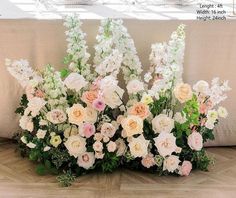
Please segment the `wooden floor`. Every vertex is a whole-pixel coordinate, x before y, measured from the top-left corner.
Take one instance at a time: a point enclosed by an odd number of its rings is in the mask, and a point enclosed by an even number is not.
[[[22,159],[15,151],[15,145],[7,143],[0,146],[0,198],[9,198],[14,197],[21,198],[39,198],[37,197],[49,198],[53,197],[60,198],[72,197],[81,198],[106,197],[119,198],[128,197],[126,198],[140,197],[144,198],[159,197],[186,197],[190,198],[197,197],[204,197],[211,198],[220,197],[224,198],[229,197],[236,197],[236,148],[209,148],[208,152],[216,158],[215,166],[211,168],[209,172],[194,171],[189,177],[182,177],[164,176],[160,177],[154,174],[135,172],[128,170],[119,170],[111,174],[101,174],[103,173],[92,174],[80,177],[71,187],[65,188],[60,187],[56,181],[54,176],[38,176],[34,171],[34,165],[26,159]]]

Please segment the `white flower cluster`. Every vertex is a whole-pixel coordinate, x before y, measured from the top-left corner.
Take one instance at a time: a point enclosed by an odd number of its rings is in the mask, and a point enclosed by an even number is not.
[[[225,81],[221,82],[219,78],[214,78],[212,81],[209,96],[210,94],[210,100],[212,101],[213,105],[216,105],[223,101],[227,98],[227,95],[224,93],[231,90],[231,89],[228,84],[228,81]]]
[[[90,73],[90,65],[87,63],[90,56],[90,55],[87,51],[87,47],[86,42],[84,39],[86,35],[86,34],[82,32],[81,27],[82,23],[79,19],[78,16],[74,15],[76,16],[67,16],[64,25],[69,29],[64,33],[66,33],[67,39],[66,39],[68,43],[67,50],[68,55],[65,59],[65,62],[69,64],[69,69],[73,71],[73,72],[77,72],[87,78],[87,80],[91,80],[93,77]]]
[[[55,72],[51,65],[47,65],[44,72],[44,81],[42,86],[45,93],[48,99],[48,104],[50,105],[51,109],[55,108],[59,108],[64,109],[67,105],[66,95],[66,91],[62,81],[58,72]]]
[[[117,50],[113,50],[111,54],[105,58],[106,59],[102,62],[97,66],[96,65],[95,71],[101,76],[113,75],[115,77],[117,76],[120,70],[121,63],[123,58],[121,53]]]
[[[119,51],[123,56],[123,58],[121,68],[123,72],[126,83],[131,80],[140,78],[140,75],[142,71],[142,66],[137,54],[136,48],[135,48],[133,39],[132,39],[128,33],[126,28],[122,25],[123,21],[121,20],[106,19],[102,21],[101,26],[99,30],[99,34],[97,37],[98,44],[95,47],[96,52],[95,53],[94,63],[97,65],[107,56],[108,56],[112,53],[112,49],[114,48],[119,50]]]
[[[152,89],[150,90],[154,93],[167,90],[174,86],[175,85],[180,82],[182,82],[183,64],[184,56],[185,42],[185,38],[184,25],[180,25],[177,30],[172,33],[170,41],[168,43],[159,43],[152,45],[152,51],[150,55],[150,57],[151,67],[149,71],[145,76],[144,78],[146,82],[149,82],[152,78],[152,74],[155,73],[155,77]]]
[[[41,81],[42,81],[42,79],[29,65],[28,61],[23,59],[19,60],[11,61],[10,59],[6,59],[5,62],[7,69],[12,76],[16,78],[23,88],[24,88],[31,83],[37,84],[38,83]]]

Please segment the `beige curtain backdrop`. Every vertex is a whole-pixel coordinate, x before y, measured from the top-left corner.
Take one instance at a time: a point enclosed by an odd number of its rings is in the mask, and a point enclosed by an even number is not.
[[[229,109],[229,116],[227,120],[223,120],[216,131],[216,140],[209,145],[236,145],[236,105],[235,107],[236,96],[236,20],[211,22],[187,21],[159,21],[125,20],[124,23],[134,40],[140,58],[145,70],[149,67],[149,61],[150,47],[152,43],[166,41],[169,39],[171,32],[175,30],[179,24],[184,23],[187,25],[186,30],[186,44],[184,70],[184,77],[185,81],[191,84],[201,79],[209,81],[214,77],[217,76],[223,79],[229,79],[232,90],[229,94],[229,99],[223,104]],[[18,130],[18,117],[13,113],[18,104],[23,90],[14,78],[9,75],[4,64],[5,58],[16,59],[28,59],[31,65],[35,68],[42,69],[46,63],[51,63],[58,69],[63,67],[62,60],[66,53],[65,29],[61,20],[29,20],[24,19],[20,20],[0,20],[0,66],[1,70],[0,75],[0,137],[6,137],[11,138],[14,133]],[[94,53],[93,46],[96,42],[95,37],[98,31],[98,26],[100,22],[96,20],[84,20],[83,29],[87,34],[87,40],[89,47],[89,52]]]

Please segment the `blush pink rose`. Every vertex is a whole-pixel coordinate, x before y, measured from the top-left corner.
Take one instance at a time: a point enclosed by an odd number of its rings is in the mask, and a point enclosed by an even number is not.
[[[147,156],[142,158],[141,162],[144,167],[149,168],[155,165],[155,161],[152,154],[148,154]]]
[[[192,163],[189,161],[183,161],[182,166],[180,168],[180,175],[183,176],[188,176],[190,173],[192,169]]]
[[[203,145],[203,139],[201,134],[195,131],[191,133],[188,137],[188,143],[189,147],[193,150],[200,151],[202,149]]]
[[[208,108],[206,104],[201,104],[199,108],[200,113],[202,114],[206,114],[207,110],[208,110]]]
[[[106,105],[105,105],[104,101],[98,98],[99,99],[95,99],[92,104],[93,108],[99,111],[103,111],[104,110]]]
[[[92,124],[88,123],[84,123],[84,125],[83,123],[79,131],[81,136],[88,138],[95,134],[95,126]]]

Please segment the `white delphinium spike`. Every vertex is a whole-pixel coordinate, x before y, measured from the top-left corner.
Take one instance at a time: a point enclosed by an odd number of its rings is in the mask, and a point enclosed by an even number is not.
[[[177,30],[172,33],[170,41],[167,43],[159,43],[152,45],[152,51],[150,55],[151,68],[150,69],[148,73],[149,78],[145,81],[148,82],[153,78],[150,77],[154,72],[156,77],[155,76],[154,82],[152,88],[153,92],[158,92],[163,91],[170,89],[175,85],[180,82],[182,82],[183,64],[184,56],[185,42],[185,38],[184,25],[180,25],[177,29]]]
[[[88,80],[90,80],[94,77],[91,75],[90,68],[90,64],[87,63],[89,59],[90,55],[87,51],[87,47],[85,39],[86,34],[81,30],[81,27],[82,23],[77,15],[73,15],[75,16],[67,16],[65,19],[64,25],[69,29],[65,32],[67,39],[66,39],[68,43],[67,47],[67,51],[68,55],[65,58],[64,62],[69,65],[69,69],[74,72],[77,72],[82,75]]]
[[[117,77],[117,76],[119,72],[122,60],[122,55],[117,49],[113,50],[111,54],[105,58],[106,59],[102,62],[97,66],[96,65],[95,71],[101,76],[111,75],[115,77]]]
[[[137,52],[132,39],[128,33],[126,28],[123,25],[123,20],[106,19],[101,22],[101,26],[99,29],[99,34],[97,37],[98,44],[95,47],[95,53],[94,64],[97,65],[101,63],[104,59],[105,57],[109,56],[112,52],[113,49],[117,49],[122,54],[123,58],[121,66],[121,68],[123,72],[126,83],[133,79],[137,79],[141,77],[140,76],[142,69],[141,63],[137,55]]]
[[[36,84],[43,80],[42,79],[40,75],[35,71],[32,68],[29,64],[27,60],[23,60],[23,59],[11,61],[10,59],[6,59],[5,62],[7,69],[12,76],[17,79],[17,80],[24,89],[32,80]]]

